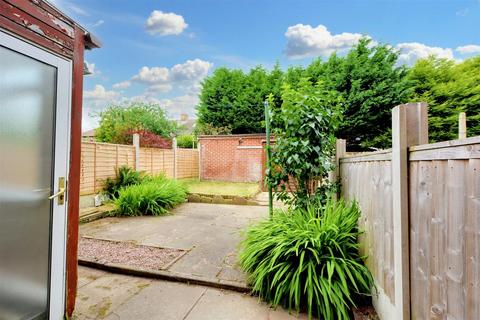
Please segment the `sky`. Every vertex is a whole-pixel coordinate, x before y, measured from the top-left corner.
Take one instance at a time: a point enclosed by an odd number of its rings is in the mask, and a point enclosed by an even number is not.
[[[295,1],[275,0],[262,1],[256,0],[169,0],[49,0],[102,41],[102,48],[86,52],[85,58],[93,74],[85,77],[84,94],[83,131],[98,127],[98,113],[110,104],[124,105],[136,100],[162,104],[171,119],[178,119],[183,112],[193,118],[202,80],[217,68],[223,66],[246,70],[261,64],[269,70],[278,61],[283,69],[293,65],[306,65],[316,57],[328,57],[333,51],[343,55],[364,35],[376,42],[390,44],[400,52],[399,63],[411,65],[418,59],[433,55],[458,61],[480,54],[480,0],[299,0]]]

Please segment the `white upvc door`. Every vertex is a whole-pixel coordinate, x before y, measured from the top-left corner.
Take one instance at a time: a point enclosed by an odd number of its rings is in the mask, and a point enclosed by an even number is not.
[[[62,188],[67,189],[68,181],[72,66],[71,62],[20,39],[0,29],[0,319],[10,318],[33,319],[63,319],[65,307],[65,271],[67,211],[68,194],[62,194]]]

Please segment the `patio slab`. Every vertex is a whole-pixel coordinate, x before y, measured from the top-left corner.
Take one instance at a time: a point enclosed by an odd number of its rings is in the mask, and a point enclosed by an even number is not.
[[[246,277],[237,264],[237,250],[241,237],[241,232],[250,224],[268,216],[268,212],[266,206],[245,206],[191,203],[185,203],[172,211],[172,215],[161,217],[106,218],[85,224],[80,226],[80,235],[101,239],[123,241],[131,241],[137,244],[189,250],[184,256],[171,265],[166,271],[177,277],[182,275],[217,284],[222,282],[237,283],[240,288],[246,288]]]
[[[115,320],[120,319],[151,320],[192,320],[211,319],[234,320],[280,320],[307,319],[306,315],[295,316],[280,308],[274,310],[254,297],[244,294],[198,286],[107,273],[84,267],[79,267],[79,281],[85,285],[79,287],[75,313],[73,318],[78,320],[103,319]]]

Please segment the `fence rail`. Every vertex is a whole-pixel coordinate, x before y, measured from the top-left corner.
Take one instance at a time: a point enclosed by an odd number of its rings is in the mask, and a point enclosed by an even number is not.
[[[115,176],[115,167],[128,166],[134,169],[154,175],[162,173],[171,178],[198,178],[199,174],[198,149],[172,149],[138,148],[139,160],[137,166],[135,146],[88,142],[82,142],[81,161],[80,194],[90,194],[99,192],[102,188],[102,183],[106,178]]]
[[[365,232],[361,239],[361,251],[368,256],[366,263],[374,276],[378,294],[374,298],[374,304],[381,319],[480,319],[480,137],[428,144],[428,122],[425,104],[409,104],[396,107],[393,111],[392,124],[393,149],[345,157],[345,143],[337,143],[337,157],[339,161],[339,176],[342,196],[348,200],[356,199],[362,211],[360,226]]]

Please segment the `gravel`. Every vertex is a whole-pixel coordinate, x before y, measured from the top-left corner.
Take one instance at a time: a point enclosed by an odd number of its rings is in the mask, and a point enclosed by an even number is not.
[[[137,245],[130,242],[122,242],[94,239],[81,237],[79,241],[79,247],[78,254],[79,258],[105,264],[122,264],[148,270],[160,270],[168,268],[172,262],[182,256],[185,252],[184,250]]]

